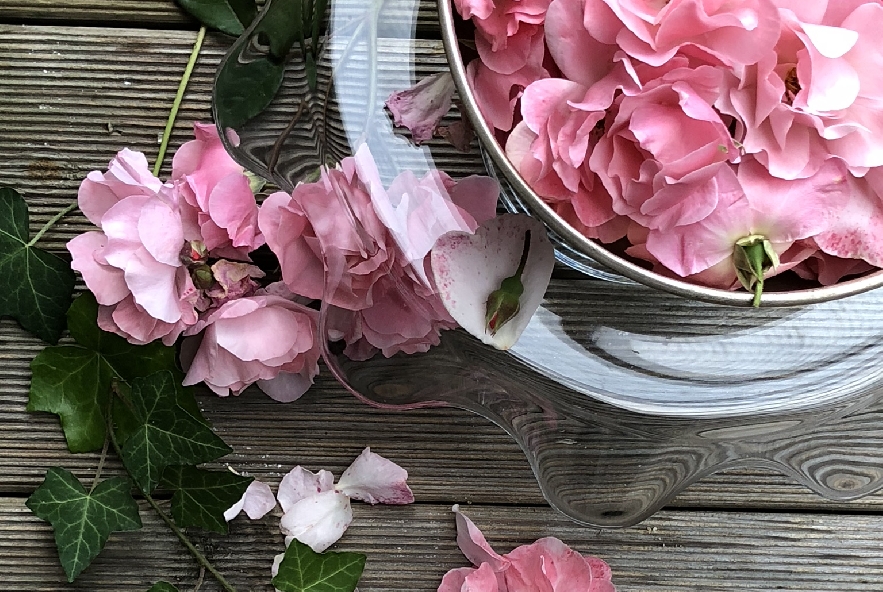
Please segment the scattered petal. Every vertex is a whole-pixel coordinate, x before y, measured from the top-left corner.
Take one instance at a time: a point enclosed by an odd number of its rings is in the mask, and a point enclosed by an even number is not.
[[[284,535],[293,537],[312,548],[316,553],[321,553],[340,539],[352,520],[352,511],[349,497],[342,493],[334,491],[325,491],[299,500],[286,511],[281,520],[280,527]]]
[[[342,475],[335,489],[354,499],[372,504],[382,503],[387,504],[406,504],[413,503],[414,497],[412,492],[406,483],[408,472],[391,461],[377,454],[371,452],[369,447],[365,449]]]
[[[297,465],[281,481],[278,489],[277,498],[284,512],[288,512],[300,500],[333,490],[333,474],[322,469],[316,474]]]

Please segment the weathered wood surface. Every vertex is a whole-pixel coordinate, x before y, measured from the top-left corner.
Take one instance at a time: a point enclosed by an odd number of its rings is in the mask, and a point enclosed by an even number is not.
[[[618,531],[601,531],[575,525],[547,508],[473,505],[462,509],[483,529],[490,543],[500,552],[508,552],[519,541],[531,541],[544,536],[557,536],[582,552],[603,557],[611,564],[619,592],[756,591],[844,592],[878,590],[883,577],[883,557],[879,535],[883,518],[868,516],[697,512],[661,512],[640,526]],[[198,574],[189,558],[180,553],[174,537],[150,513],[144,512],[144,531],[112,535],[105,552],[73,585],[62,584],[63,574],[57,565],[50,528],[30,514],[20,500],[0,499],[0,568],[5,592],[60,592],[69,590],[120,592],[143,592],[161,575],[184,590],[192,590]],[[368,553],[369,560],[359,589],[368,592],[434,592],[446,570],[469,565],[456,547],[454,519],[448,505],[420,504],[404,507],[372,507],[361,504],[354,506],[354,521],[339,545],[348,550]],[[231,582],[241,590],[271,592],[267,577],[274,549],[282,550],[282,537],[267,525],[270,519],[254,524],[241,517],[232,523],[230,536],[207,539],[210,557],[224,567]],[[209,578],[201,589],[206,592],[218,590]]]
[[[770,471],[740,469],[705,478],[680,495],[669,510],[634,528],[607,532],[574,525],[545,506],[524,456],[507,435],[485,420],[455,409],[432,409],[400,413],[381,411],[357,403],[326,374],[300,402],[283,407],[252,391],[235,400],[204,395],[200,401],[219,432],[235,449],[229,464],[274,483],[294,464],[340,472],[366,444],[405,466],[420,504],[405,508],[356,506],[356,518],[340,547],[369,553],[369,566],[361,587],[362,591],[434,591],[444,570],[467,563],[456,549],[450,503],[462,503],[500,551],[553,534],[582,551],[596,553],[612,563],[619,590],[641,592],[700,590],[878,590],[883,577],[882,494],[847,503],[830,502]],[[0,57],[0,183],[18,188],[31,201],[33,230],[74,198],[79,182],[88,171],[102,168],[117,150],[126,145],[155,156],[157,141],[194,37],[193,26],[169,0],[0,0]],[[52,547],[51,530],[28,512],[23,503],[49,466],[62,465],[87,479],[97,463],[97,455],[68,455],[55,417],[25,413],[29,361],[43,346],[9,321],[0,321],[0,591],[106,590],[143,592],[154,580],[166,577],[187,590],[193,587],[197,571],[170,534],[146,511],[144,531],[114,536],[105,555],[74,585],[65,584]],[[205,537],[201,540],[244,590],[270,591],[267,574],[274,549],[281,549],[281,538],[272,518],[256,524],[239,519],[228,537]],[[175,129],[172,148],[189,138],[189,121],[208,118],[212,75],[229,42],[220,36],[209,35]],[[77,214],[48,234],[42,245],[60,251],[65,241],[88,226]],[[127,28],[66,27],[70,24],[116,24]],[[475,151],[462,162],[480,171]],[[50,23],[56,26],[17,26],[17,22]],[[426,46],[440,54],[440,43],[427,40]],[[209,581],[202,590],[216,590]]]
[[[94,25],[109,25],[124,24],[128,26],[143,28],[166,28],[196,29],[199,25],[171,0],[3,0],[0,4],[0,21],[12,22],[47,23],[59,22]],[[422,34],[431,34],[438,31],[437,0],[421,0],[416,15],[411,12],[411,0],[386,0],[386,19],[415,25]],[[263,5],[265,0],[258,0],[258,5]],[[359,1],[353,5],[365,5]]]

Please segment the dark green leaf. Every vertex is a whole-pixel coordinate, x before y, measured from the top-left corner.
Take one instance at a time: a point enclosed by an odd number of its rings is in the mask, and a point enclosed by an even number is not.
[[[179,527],[197,527],[225,534],[228,528],[224,513],[241,499],[253,478],[240,476],[228,471],[208,471],[189,466],[174,466],[166,469],[163,475],[163,484],[175,490],[172,500],[171,513]]]
[[[101,449],[106,436],[106,413],[114,377],[127,381],[163,370],[176,370],[174,349],[157,342],[144,346],[135,346],[118,336],[100,330],[97,325],[97,304],[92,293],[84,293],[74,301],[68,312],[68,326],[78,344],[48,347],[38,354],[31,363],[32,375],[28,410],[50,412],[59,415],[69,448],[73,452],[87,452]]]
[[[87,492],[79,481],[70,473],[64,469],[53,467],[47,472],[45,480],[26,502],[27,507],[38,517],[49,522],[53,527],[60,560],[70,583],[91,563],[100,552],[112,532],[136,530],[142,527],[137,505],[131,494],[131,481],[122,477],[115,477],[99,483],[92,492]]]
[[[198,420],[179,404],[179,384],[172,372],[160,372],[147,377],[134,380],[131,384],[131,396],[134,414],[140,425],[122,444],[122,459],[128,471],[144,491],[149,493],[154,489],[167,466],[197,464],[214,460],[232,451],[203,421]]]
[[[280,565],[278,575],[272,579],[272,585],[283,592],[352,592],[356,587],[365,565],[366,558],[363,554],[336,552],[316,553],[308,546],[294,539],[289,546]]]
[[[257,14],[257,7],[254,0],[177,0],[178,4],[205,26],[235,36],[241,35]]]
[[[49,343],[57,343],[65,325],[65,313],[69,305],[75,282],[75,275],[68,262],[41,249],[29,245],[29,216],[26,201],[12,188],[0,188],[0,277],[3,283],[0,287],[0,316],[10,316],[16,319],[22,327]]]
[[[178,588],[173,585],[169,583],[164,581],[160,581],[153,585],[147,592],[180,592]]]
[[[271,103],[282,83],[285,59],[296,41],[303,39],[304,33],[302,18],[302,0],[274,0],[262,12],[252,30],[238,39],[217,75],[214,91],[215,119],[221,127],[237,129],[264,110]]]

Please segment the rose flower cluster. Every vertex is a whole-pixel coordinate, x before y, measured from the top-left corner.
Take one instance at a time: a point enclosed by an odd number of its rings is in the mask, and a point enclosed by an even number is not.
[[[538,194],[564,219],[586,236],[607,243],[626,241],[626,253],[647,263],[660,273],[727,290],[745,283],[738,248],[757,245],[765,262],[756,280],[788,270],[826,285],[883,265],[883,66],[883,0],[744,0],[736,2],[713,0],[452,0],[461,16],[473,22],[478,57],[467,65],[467,74],[485,120],[497,133],[511,162]]]
[[[423,351],[438,343],[440,330],[456,327],[427,275],[428,255],[437,238],[450,231],[474,232],[480,223],[494,216],[499,186],[487,177],[472,177],[456,182],[440,171],[418,178],[409,172],[400,175],[385,188],[367,146],[332,169],[323,169],[317,182],[299,184],[292,193],[273,193],[258,207],[253,179],[226,153],[214,124],[195,124],[196,139],[183,145],[175,154],[171,178],[165,183],[150,173],[145,155],[124,149],[110,162],[107,172],[92,171],[81,185],[78,197],[80,209],[99,230],[83,233],[68,243],[73,265],[99,302],[99,326],[139,345],[159,340],[170,346],[182,336],[181,355],[186,385],[204,382],[218,395],[238,394],[254,382],[273,399],[290,402],[306,392],[317,373],[321,350],[316,299],[326,299],[330,308],[326,339],[345,342],[346,353],[354,359]],[[278,260],[282,282],[271,282],[253,260],[254,251],[266,244]]]

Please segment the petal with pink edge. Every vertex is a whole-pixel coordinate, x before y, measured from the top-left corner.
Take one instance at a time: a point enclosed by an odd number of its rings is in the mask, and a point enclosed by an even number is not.
[[[281,532],[287,536],[292,536],[310,547],[319,554],[338,541],[348,527],[353,517],[349,497],[342,493],[334,491],[327,491],[302,499],[294,504],[283,516],[280,523]]]
[[[453,505],[452,510],[456,515],[457,537],[457,543],[464,555],[475,565],[489,564],[493,571],[498,572],[505,570],[511,564],[506,558],[496,553],[491,547],[478,527],[467,517],[460,512],[459,505]]]
[[[342,475],[335,489],[354,499],[373,504],[381,503],[388,504],[409,504],[415,500],[412,492],[406,483],[407,477],[407,471],[391,461],[366,448]]]
[[[434,279],[443,303],[448,312],[465,330],[485,343],[506,350],[514,345],[543,299],[554,265],[554,251],[542,223],[526,215],[506,214],[490,220],[480,226],[473,235],[461,232],[452,232],[440,238],[431,252],[431,263]],[[530,240],[529,252],[521,279],[524,287],[518,312],[493,335],[486,328],[487,298],[501,286],[503,280],[515,274],[525,246],[525,239],[529,234]]]

